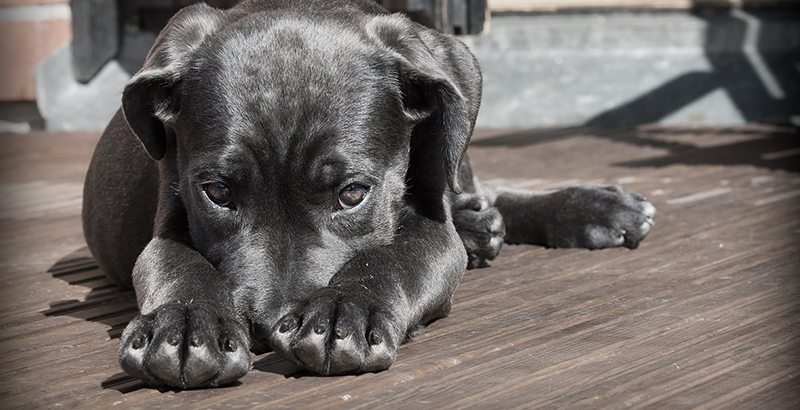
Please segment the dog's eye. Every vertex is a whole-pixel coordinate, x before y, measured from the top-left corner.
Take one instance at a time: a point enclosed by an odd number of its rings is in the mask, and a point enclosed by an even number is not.
[[[355,207],[363,201],[369,188],[359,184],[353,183],[341,190],[339,194],[339,209],[347,209]]]
[[[211,182],[203,185],[203,189],[210,200],[217,205],[223,207],[232,207],[232,195],[229,188],[225,184],[218,182]]]

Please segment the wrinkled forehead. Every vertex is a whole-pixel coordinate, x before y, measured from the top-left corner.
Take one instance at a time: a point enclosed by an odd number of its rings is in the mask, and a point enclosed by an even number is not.
[[[300,160],[304,152],[327,152],[333,157],[370,157],[384,164],[396,160],[390,153],[403,149],[402,136],[398,134],[404,128],[397,77],[390,59],[373,44],[356,31],[341,23],[326,21],[308,21],[298,17],[287,17],[270,22],[251,19],[228,29],[205,48],[195,65],[198,75],[193,78],[184,93],[192,100],[184,112],[211,134],[202,140],[204,144],[218,142],[225,147],[237,146],[281,162]],[[387,158],[376,158],[375,152],[387,153]]]
[[[356,28],[335,20],[306,19],[298,16],[284,16],[268,20],[254,18],[239,22],[224,30],[216,40],[211,58],[220,69],[263,78],[264,84],[277,83],[299,86],[313,84],[317,85],[342,86],[352,85],[354,80],[378,80],[372,67],[377,64],[378,48]],[[225,78],[232,85],[238,84],[235,77]]]
[[[309,116],[322,106],[329,115],[359,114],[356,112],[342,112],[349,107],[369,106],[369,99],[376,98],[393,86],[396,80],[391,78],[375,47],[371,47],[358,33],[344,25],[329,21],[309,21],[299,18],[288,17],[271,22],[247,21],[226,32],[209,58],[219,87],[229,92],[239,107],[247,107],[262,112],[282,107],[283,113],[302,112]]]
[[[196,115],[227,123],[225,127],[232,133],[262,133],[279,142],[302,136],[333,134],[344,136],[368,132],[393,125],[380,122],[398,120],[386,115],[399,105],[399,86],[390,60],[371,42],[346,24],[334,21],[312,21],[294,16],[285,16],[279,19],[269,20],[252,18],[228,28],[205,49],[196,63],[199,74],[191,87],[198,92],[192,94],[201,100],[192,104],[211,111]]]

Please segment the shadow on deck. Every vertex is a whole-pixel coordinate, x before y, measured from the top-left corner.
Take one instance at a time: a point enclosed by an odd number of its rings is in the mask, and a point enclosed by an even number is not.
[[[252,370],[236,384],[218,389],[179,391],[151,389],[121,372],[116,360],[120,332],[137,311],[134,293],[113,287],[97,268],[83,244],[80,229],[80,189],[89,154],[71,146],[77,141],[89,147],[98,136],[32,134],[18,144],[11,139],[0,154],[4,164],[29,164],[24,173],[2,173],[0,189],[9,196],[0,213],[4,275],[0,321],[0,395],[4,408],[67,407],[269,407],[334,408],[389,407],[574,408],[578,407],[747,408],[793,409],[798,404],[800,288],[800,163],[796,128],[750,126],[719,129],[689,129],[652,127],[478,132],[469,152],[474,171],[484,180],[519,188],[546,189],[578,183],[621,183],[646,195],[658,208],[655,227],[639,249],[592,251],[507,245],[490,268],[468,271],[455,294],[451,315],[432,324],[427,331],[399,349],[397,363],[385,372],[355,376],[310,377],[272,353],[254,357]]]

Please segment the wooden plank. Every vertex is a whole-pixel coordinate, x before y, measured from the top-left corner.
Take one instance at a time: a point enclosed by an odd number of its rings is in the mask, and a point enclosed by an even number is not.
[[[397,363],[385,372],[355,376],[313,377],[271,353],[253,357],[253,368],[240,382],[226,388],[181,392],[151,389],[121,372],[116,362],[119,332],[136,313],[133,293],[117,290],[100,275],[82,241],[80,225],[80,188],[96,134],[32,134],[23,139],[0,135],[0,191],[6,199],[0,206],[0,281],[0,398],[4,408],[74,407],[333,408],[688,408],[796,408],[800,395],[796,381],[800,374],[800,339],[795,319],[800,315],[800,211],[800,173],[792,165],[791,128],[751,126],[708,129],[644,127],[576,128],[566,130],[478,131],[470,153],[474,170],[485,179],[520,187],[555,187],[568,183],[619,183],[646,194],[658,209],[655,228],[638,250],[545,249],[523,245],[507,245],[489,269],[467,271],[455,295],[452,313],[399,350]],[[728,152],[740,162],[722,164],[717,152]]]

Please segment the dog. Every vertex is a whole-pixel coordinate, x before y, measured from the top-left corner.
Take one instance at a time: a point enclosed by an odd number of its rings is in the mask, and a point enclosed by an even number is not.
[[[180,10],[160,33],[142,68],[123,89],[121,106],[98,141],[85,181],[83,217],[86,241],[99,266],[116,285],[135,290],[140,313],[123,331],[118,361],[126,372],[155,386],[190,388],[221,386],[241,378],[250,369],[250,354],[271,351],[315,374],[332,375],[382,371],[394,363],[398,346],[450,310],[452,296],[466,268],[483,267],[498,254],[504,241],[556,247],[636,247],[652,227],[656,209],[640,195],[617,186],[578,186],[550,192],[526,191],[482,185],[472,174],[466,152],[479,108],[482,81],[478,63],[464,44],[365,0],[247,0],[226,11],[199,4]]]

